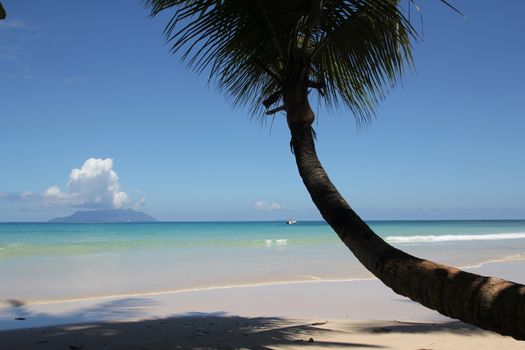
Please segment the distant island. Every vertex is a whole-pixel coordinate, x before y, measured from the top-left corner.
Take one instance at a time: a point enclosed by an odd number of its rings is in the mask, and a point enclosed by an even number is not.
[[[64,217],[59,217],[49,220],[50,223],[132,223],[153,222],[158,221],[147,214],[130,209],[101,209],[99,210],[77,211],[71,215]]]

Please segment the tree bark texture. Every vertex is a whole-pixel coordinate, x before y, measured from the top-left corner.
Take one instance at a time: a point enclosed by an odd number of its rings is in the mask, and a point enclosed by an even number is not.
[[[316,153],[311,122],[296,122],[297,117],[288,121],[292,137],[291,143],[300,175],[313,201],[328,224],[333,228],[340,238],[364,266],[395,292],[449,317],[461,320],[473,325],[521,340],[525,340],[525,286],[497,278],[483,276],[463,271],[459,269],[415,257],[393,247],[380,238],[353,210],[331,182],[320,162]]]

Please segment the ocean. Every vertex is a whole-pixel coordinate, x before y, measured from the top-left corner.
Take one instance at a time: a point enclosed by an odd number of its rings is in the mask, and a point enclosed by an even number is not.
[[[55,300],[92,298],[116,295],[135,295],[221,287],[309,281],[366,279],[373,277],[356,260],[325,222],[302,222],[292,225],[280,222],[161,222],[138,224],[62,224],[40,223],[0,223],[0,300],[23,300],[27,302],[49,302]],[[395,246],[414,255],[461,267],[473,267],[489,262],[525,259],[525,220],[498,220],[494,221],[374,221],[368,222],[376,233]]]

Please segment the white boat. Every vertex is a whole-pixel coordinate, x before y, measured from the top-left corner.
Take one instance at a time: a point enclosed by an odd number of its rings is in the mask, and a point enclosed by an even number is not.
[[[290,219],[285,223],[289,225],[296,224],[297,222],[297,221],[293,219]]]

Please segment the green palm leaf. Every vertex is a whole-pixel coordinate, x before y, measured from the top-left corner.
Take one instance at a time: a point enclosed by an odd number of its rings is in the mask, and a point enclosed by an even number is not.
[[[6,14],[5,10],[2,5],[2,3],[0,3],[0,20],[2,20],[6,18]]]
[[[173,16],[166,28],[165,33],[173,52],[181,53],[181,59],[198,72],[206,71],[222,91],[233,98],[234,105],[248,105],[255,114],[261,115],[264,110],[278,106],[283,102],[283,91],[292,81],[297,82],[297,73],[302,72],[302,83],[320,92],[323,101],[330,107],[339,108],[342,104],[351,109],[356,117],[366,120],[371,116],[377,103],[402,75],[404,66],[412,62],[410,41],[415,35],[415,31],[398,8],[396,0],[345,0],[333,1],[311,0],[216,0],[148,0],[144,3],[151,8],[152,16],[166,10],[173,10]]]

